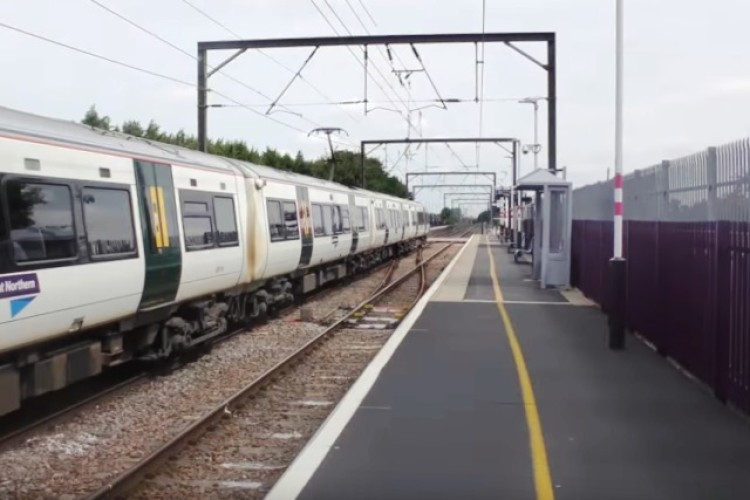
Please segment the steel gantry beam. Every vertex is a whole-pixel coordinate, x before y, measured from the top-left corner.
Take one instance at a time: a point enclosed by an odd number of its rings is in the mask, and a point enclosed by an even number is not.
[[[490,189],[490,192],[487,194],[492,194],[493,185],[489,184],[422,184],[413,186],[415,190],[421,188],[461,188],[482,187],[486,187]]]
[[[475,176],[491,177],[493,186],[496,186],[496,178],[497,176],[495,172],[485,171],[443,171],[439,172],[407,172],[405,177],[407,192],[409,189],[409,177],[442,176],[455,176],[459,175],[466,176],[470,175]]]
[[[447,201],[448,197],[455,196],[467,196],[471,195],[476,196],[485,196],[486,194],[485,192],[481,191],[476,191],[474,192],[454,192],[444,193],[444,206],[447,206]]]
[[[360,141],[361,177],[361,185],[364,190],[366,186],[365,168],[366,164],[366,146],[371,145],[378,146],[392,144],[427,144],[442,143],[446,144],[455,143],[494,143],[502,146],[503,143],[512,143],[511,155],[512,161],[512,176],[514,186],[516,182],[519,159],[518,157],[520,141],[516,138],[508,137],[435,137],[433,138],[414,138],[392,139],[373,139]],[[431,173],[424,172],[427,175],[440,175],[447,172],[436,171]],[[409,190],[409,174],[407,171],[406,178],[407,193]],[[476,173],[476,172],[465,171],[459,173],[463,174]]]
[[[197,84],[198,100],[198,148],[202,151],[207,151],[207,108],[208,78],[214,73],[209,73],[208,60],[208,51],[233,50],[238,51],[215,67],[223,67],[246,51],[257,49],[313,47],[355,46],[362,46],[366,52],[369,45],[392,45],[405,44],[414,46],[420,44],[457,44],[502,43],[547,72],[548,169],[556,172],[557,141],[556,62],[556,37],[554,32],[477,32],[471,33],[380,35],[261,39],[210,41],[199,42],[197,46],[198,78]],[[546,44],[547,52],[546,62],[540,62],[514,44],[516,42],[540,42]]]

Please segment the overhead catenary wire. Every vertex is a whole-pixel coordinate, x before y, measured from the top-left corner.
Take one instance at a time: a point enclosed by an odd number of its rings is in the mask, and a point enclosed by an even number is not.
[[[378,47],[379,52],[389,64],[399,80],[402,87],[405,86],[398,73],[393,63],[393,54],[399,62],[405,69],[406,66],[397,52],[391,50],[389,45],[384,46],[388,55],[383,53],[383,47]],[[371,35],[370,31],[352,4],[350,0],[344,0],[352,13],[355,17],[362,28],[367,35]],[[377,26],[372,17],[363,5],[364,10],[369,16],[375,26]]]
[[[445,144],[446,146],[454,157],[459,161],[464,168],[468,170],[470,168],[469,167],[461,158],[455,151],[450,144],[450,143],[446,142]]]
[[[361,6],[366,14],[374,25],[377,27],[377,24],[375,20],[364,3],[363,0],[358,0]]]
[[[106,56],[40,35],[6,23],[0,22],[0,27],[69,50],[128,69],[169,81],[190,87],[197,90],[198,86],[194,83],[138,66]],[[255,114],[292,130],[303,133],[308,133],[300,128],[273,117],[268,116],[248,106],[226,94],[218,91],[211,91],[214,93],[240,107],[242,107]]]
[[[372,65],[375,70],[382,79],[385,84],[390,88],[394,95],[405,107],[408,113],[408,105],[391,84],[381,70],[373,60]],[[323,1],[339,22],[348,35],[353,36],[352,32],[337,12],[330,3],[329,0],[323,0]],[[337,30],[333,27],[332,23],[328,22],[329,26],[333,28],[337,36],[341,36]],[[387,60],[387,57],[383,54],[382,47],[378,47],[379,51],[383,57]],[[318,8],[318,12],[324,15],[322,11]],[[366,33],[369,33],[365,27]],[[382,92],[384,90],[380,87]]]
[[[153,31],[146,28],[138,23],[96,0],[88,0],[93,4],[118,18],[133,27],[139,30],[171,48],[192,59],[197,61],[197,57],[161,36]],[[230,80],[238,84],[256,94],[272,102],[275,100],[271,97],[247,84],[241,80],[219,69],[218,73]],[[318,123],[305,117],[301,114],[295,112],[284,106],[279,106],[296,115],[301,119],[316,126],[322,126]],[[214,69],[209,64],[209,69]]]
[[[398,53],[386,44],[385,48],[387,55],[383,53],[382,47],[378,47],[380,53],[386,60],[399,80],[402,86],[406,89],[408,98],[407,105],[407,115],[405,119],[407,123],[407,137],[409,137],[411,130],[415,130],[420,138],[422,136],[421,123],[421,112],[420,115],[419,127],[412,124],[411,113],[434,107],[436,108],[447,109],[446,104],[447,100],[443,99],[425,65],[414,44],[411,44],[411,48],[439,99],[418,101],[413,99],[411,95],[411,86],[405,84],[399,75],[404,71],[409,72],[409,69],[397,70],[394,65],[394,55],[404,69],[407,67]],[[344,0],[366,34],[371,36],[371,32],[367,27],[352,4],[351,0]],[[366,7],[360,0],[360,4],[363,9],[374,25],[378,26],[372,15]],[[399,112],[398,110],[379,106],[369,99],[365,101],[371,103],[376,105],[373,109],[380,109],[390,111]],[[421,103],[428,103],[428,105],[412,108],[411,105]],[[329,8],[333,9],[328,1],[325,0]],[[407,164],[409,158],[407,149],[405,151],[407,155]],[[351,31],[344,26],[348,33],[351,35]],[[336,16],[339,21],[343,23],[340,17]],[[442,156],[442,152],[438,151],[438,155]],[[329,21],[329,26],[333,27]],[[364,101],[359,101],[360,105]],[[398,157],[400,162],[402,157]]]
[[[242,39],[243,37],[209,14],[205,10],[201,9],[189,0],[179,0],[199,14],[232,36],[237,39]],[[296,74],[298,70],[295,70],[267,52],[261,49],[256,49],[257,52],[292,74]],[[331,104],[336,104],[332,99],[311,82],[304,77],[303,75],[299,74],[298,78],[311,88],[317,94]],[[342,110],[354,121],[358,121],[361,119],[346,109]]]
[[[443,105],[443,109],[448,109],[445,101],[442,97],[434,81],[426,67],[422,58],[415,45],[411,43],[411,47],[416,58],[420,64],[424,73],[436,94],[439,102]]]
[[[395,90],[388,80],[383,74],[379,67],[373,63],[372,65],[384,82],[393,92],[396,97],[405,108],[408,114],[409,109],[408,106]],[[340,37],[341,35],[337,29],[314,0],[310,0],[317,11],[336,35]],[[354,52],[350,46],[345,47],[355,59],[365,70],[367,74],[370,74],[367,67]],[[391,104],[396,104],[381,85],[373,76],[373,81],[387,99],[391,99]],[[407,118],[402,111],[388,109],[388,110],[397,112],[405,119]],[[351,34],[351,32],[346,25],[342,23],[347,33]],[[330,3],[326,2],[331,10]],[[337,18],[341,19],[336,13]]]

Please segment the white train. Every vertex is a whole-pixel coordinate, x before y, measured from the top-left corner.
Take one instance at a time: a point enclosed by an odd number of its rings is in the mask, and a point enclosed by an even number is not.
[[[165,357],[227,331],[228,324],[260,317],[326,283],[358,272],[417,244],[427,235],[429,223],[424,207],[418,203],[261,166],[84,126],[0,108],[0,415],[18,409],[22,400],[55,390],[132,359]]]

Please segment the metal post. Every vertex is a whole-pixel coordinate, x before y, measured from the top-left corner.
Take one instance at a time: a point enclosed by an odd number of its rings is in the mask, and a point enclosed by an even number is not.
[[[516,166],[518,154],[518,141],[514,141],[512,145],[512,163],[511,167],[512,175],[512,183],[510,188],[509,197],[507,201],[508,219],[508,233],[510,237],[510,246],[513,247],[515,240],[513,218],[513,204],[515,193],[515,186],[517,182],[517,175]]]
[[[709,147],[707,151],[707,160],[706,164],[707,168],[708,199],[707,208],[709,221],[714,222],[718,220],[716,211],[717,207],[717,147]]]
[[[626,262],[623,256],[623,129],[623,6],[624,0],[616,0],[616,85],[615,108],[615,164],[614,187],[614,254],[610,262],[611,303],[609,307],[609,348],[613,350],[621,350],[625,348],[626,274]]]
[[[366,163],[365,158],[365,144],[361,142],[361,149],[360,153],[361,157],[361,185],[362,189],[366,189],[366,182],[365,167]],[[407,197],[408,195],[408,179],[407,181]]]
[[[539,107],[537,98],[533,101],[534,111],[534,169],[537,170],[538,166],[539,140],[538,137],[538,109]]]
[[[517,189],[515,193],[516,193],[516,202],[515,225],[516,228],[515,233],[515,248],[519,250],[522,246],[522,226],[521,222],[522,220],[521,213],[522,203],[521,190]],[[520,156],[517,154],[515,159],[517,172],[516,175],[517,181],[520,176]]]
[[[553,172],[556,171],[556,156],[557,146],[556,125],[557,123],[556,114],[556,54],[555,39],[554,37],[547,41],[548,56],[547,72],[548,74],[548,169]]]
[[[198,148],[200,151],[207,152],[207,62],[207,58],[206,49],[199,47],[197,60],[198,64],[197,99],[198,113],[197,132]]]

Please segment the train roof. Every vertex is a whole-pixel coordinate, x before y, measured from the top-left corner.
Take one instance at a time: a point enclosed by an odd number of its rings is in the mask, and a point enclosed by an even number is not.
[[[86,147],[164,161],[168,163],[194,164],[221,170],[232,171],[233,167],[220,157],[198,152],[172,145],[137,137],[122,133],[95,128],[75,122],[41,116],[0,106],[0,133],[10,133],[43,140],[50,140],[76,146]]]
[[[142,138],[120,132],[108,131],[75,122],[41,116],[0,106],[0,133],[13,134],[44,140],[50,140],[76,146],[80,146],[158,160],[173,164],[182,164],[200,166],[234,173],[238,172],[247,178],[263,178],[339,191],[352,191],[361,195],[378,197],[401,202],[414,202],[382,193],[347,187],[339,183],[239,160],[206,153],[183,147]]]

